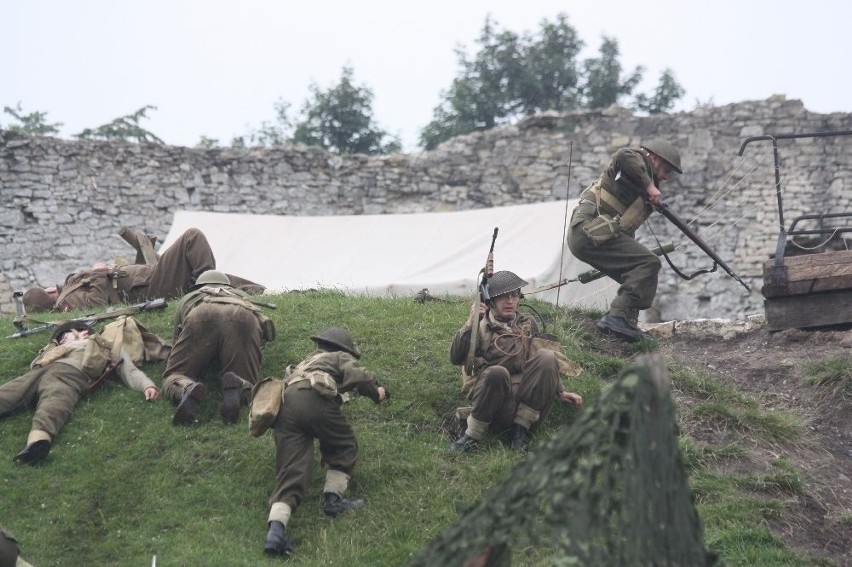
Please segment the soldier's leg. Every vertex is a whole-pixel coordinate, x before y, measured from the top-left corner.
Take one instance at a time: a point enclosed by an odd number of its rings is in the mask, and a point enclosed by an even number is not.
[[[57,362],[49,364],[38,382],[36,408],[26,445],[15,457],[16,461],[27,464],[35,464],[46,457],[56,436],[70,417],[81,395],[88,390],[89,380],[84,373],[69,365]]]
[[[360,499],[348,499],[344,497],[353,470],[357,460],[358,446],[353,430],[336,403],[327,403],[323,413],[323,419],[316,421],[316,431],[320,444],[320,450],[323,460],[328,466],[323,492],[322,508],[325,515],[335,517],[348,510],[361,507],[365,503]]]
[[[225,320],[221,322],[220,344],[217,352],[219,362],[224,372],[233,372],[245,380],[253,384],[258,381],[262,362],[262,331],[257,317],[251,312],[244,308],[235,306],[220,306]]]
[[[555,398],[560,378],[557,359],[554,353],[548,350],[539,350],[528,359],[524,368],[523,378],[518,387],[516,396],[517,406],[514,417],[513,422],[530,430],[535,430],[547,414]]]
[[[19,377],[0,385],[0,418],[4,417],[18,411],[34,405],[37,396],[39,380],[46,370],[46,368],[36,368]]]
[[[166,251],[162,253],[152,273],[148,294],[152,297],[179,297],[194,284],[199,275],[205,271],[215,268],[215,258],[206,237],[200,230],[192,228],[184,232]]]

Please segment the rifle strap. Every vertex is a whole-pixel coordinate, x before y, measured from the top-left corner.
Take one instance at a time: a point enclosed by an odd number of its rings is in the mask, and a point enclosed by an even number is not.
[[[696,271],[691,274],[686,274],[677,267],[670,258],[664,247],[657,237],[648,221],[646,220],[646,225],[656,242],[661,252],[661,254],[674,272],[683,279],[688,281],[700,275],[715,272],[717,268],[717,265],[714,261],[712,268],[708,269],[701,269]]]

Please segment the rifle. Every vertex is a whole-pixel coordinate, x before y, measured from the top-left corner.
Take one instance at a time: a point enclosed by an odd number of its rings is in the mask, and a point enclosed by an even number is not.
[[[559,287],[570,283],[577,282],[585,284],[605,276],[600,270],[595,269],[591,269],[579,274],[576,278],[568,279],[564,279],[558,282],[538,287],[531,290],[525,291],[525,295],[530,295]],[[651,252],[658,256],[675,251],[675,247],[671,242],[651,249]]]
[[[710,269],[699,270],[690,275],[683,274],[672,262],[666,254],[662,254],[672,269],[683,279],[689,280],[700,274],[709,273],[716,271],[717,266],[721,266],[726,273],[742,285],[747,291],[751,291],[750,287],[746,284],[738,274],[724,262],[712,248],[706,243],[681,219],[662,202],[656,205],[657,210],[681,231],[686,236],[696,244],[713,262],[713,267]]]
[[[475,354],[477,343],[479,315],[481,302],[487,302],[490,298],[487,285],[488,278],[493,274],[493,254],[495,242],[498,234],[498,227],[495,227],[485,265],[479,272],[480,279],[473,310],[470,317],[471,337],[468,351],[464,366],[464,369],[468,376],[473,376]]]
[[[90,325],[102,320],[114,318],[127,315],[133,315],[140,312],[164,308],[167,304],[165,298],[157,298],[145,302],[118,308],[109,308],[103,312],[72,319],[46,322],[42,322],[25,316],[16,320],[16,327],[20,328],[17,333],[7,336],[8,339],[25,337],[50,330],[63,323],[71,321],[79,321]],[[24,323],[26,322],[39,323],[37,327],[27,328]]]

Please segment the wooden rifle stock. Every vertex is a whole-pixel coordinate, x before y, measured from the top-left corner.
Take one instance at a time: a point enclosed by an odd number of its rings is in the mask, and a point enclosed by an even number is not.
[[[714,263],[713,269],[697,272],[691,276],[686,276],[672,264],[667,255],[664,256],[669,264],[679,275],[685,279],[689,279],[700,273],[705,273],[715,271],[717,265],[721,267],[727,274],[741,284],[747,291],[751,291],[750,287],[743,280],[733,269],[728,266],[722,258],[681,219],[663,203],[659,203],[656,207],[659,212],[664,216],[701,249]]]

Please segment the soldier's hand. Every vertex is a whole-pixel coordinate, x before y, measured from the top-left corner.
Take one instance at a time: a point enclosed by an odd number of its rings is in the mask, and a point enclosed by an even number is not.
[[[391,393],[389,389],[384,386],[378,387],[379,397],[379,401],[389,401],[391,397]]]

